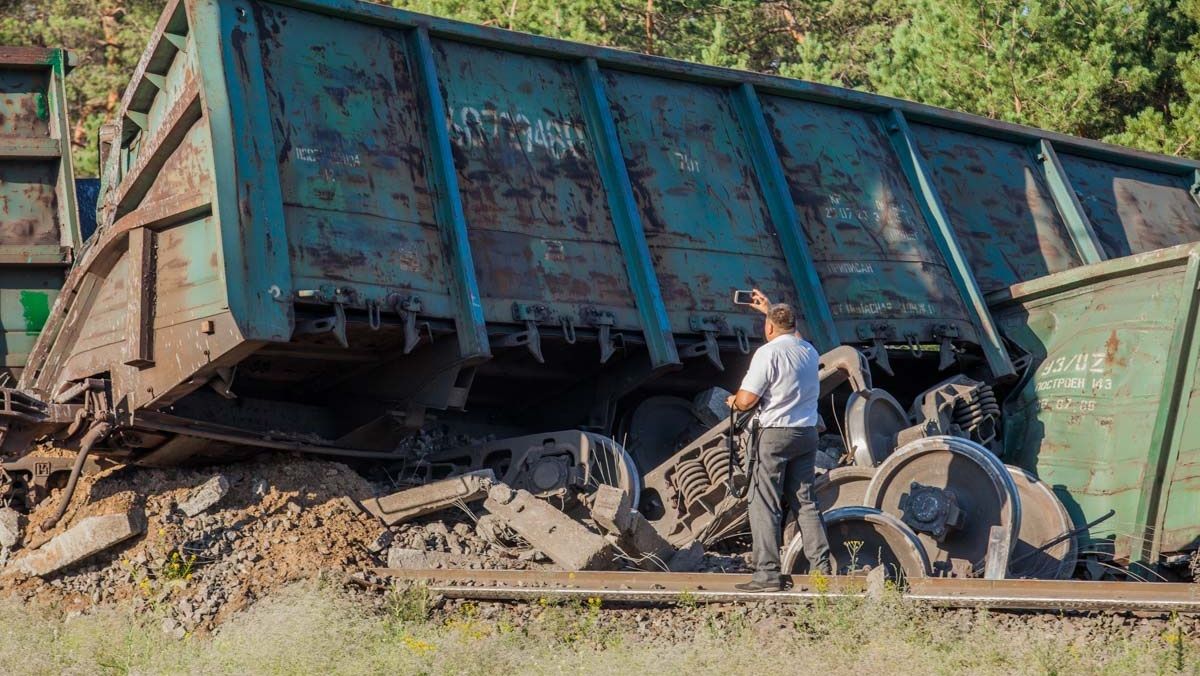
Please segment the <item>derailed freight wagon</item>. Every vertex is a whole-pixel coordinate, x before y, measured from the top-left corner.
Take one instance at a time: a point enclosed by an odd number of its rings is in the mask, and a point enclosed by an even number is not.
[[[1037,473],[1051,448],[1069,465],[1108,467],[1126,438],[1110,435],[1088,445],[1070,443],[1083,419],[1050,420],[1020,376],[1048,360],[1019,312],[1021,283],[1110,269],[1104,261],[1197,239],[1196,164],[846,90],[487,29],[363,3],[323,1],[190,0],[169,3],[126,92],[118,118],[102,134],[103,184],[97,233],[71,273],[18,386],[7,391],[5,453],[21,454],[37,436],[54,430],[83,451],[147,466],[238,456],[254,446],[393,460],[412,430],[437,422],[471,433],[523,435],[576,427],[619,438],[633,454],[599,436],[544,435],[519,447],[500,443],[465,455],[457,470],[486,465],[538,495],[560,490],[586,473],[616,467],[605,480],[639,492],[638,467],[649,476],[696,432],[689,399],[714,383],[733,387],[761,333],[760,318],[729,304],[731,290],[755,286],[801,310],[804,334],[824,353],[848,344],[870,356],[879,397],[857,373],[859,429],[873,425],[890,452],[899,427],[922,421],[895,403],[867,416],[862,401],[885,401],[884,389],[906,401],[958,373],[1018,393],[1004,452]],[[1107,505],[1070,496],[1107,489],[1065,474],[1055,488],[1079,527]],[[993,416],[994,397],[986,386],[954,401],[954,422],[969,428]],[[1176,539],[1116,553],[1145,560],[1186,551],[1193,545]],[[1161,451],[1150,448],[1131,465],[1162,479]],[[1136,520],[1153,539],[1158,530],[1123,503],[1116,524]],[[830,422],[843,418],[844,390],[823,411]],[[1157,515],[1166,486],[1143,494]],[[984,442],[993,439],[991,428],[960,429]],[[1122,406],[1122,389],[1092,393]],[[684,493],[657,498],[682,506]]]
[[[0,48],[0,328],[1,373],[6,384],[15,385],[54,302],[80,240],[67,129],[63,80],[71,66],[69,54],[62,49]]]

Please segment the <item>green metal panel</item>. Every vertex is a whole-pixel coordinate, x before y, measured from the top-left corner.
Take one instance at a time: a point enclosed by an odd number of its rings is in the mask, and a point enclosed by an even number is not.
[[[1081,206],[1088,217],[1107,256],[1112,258],[1150,251],[1200,240],[1200,209],[1192,189],[1195,181],[1195,170],[1158,170],[1060,152],[1058,153],[1065,175],[1078,193]]]
[[[283,204],[295,289],[306,290],[349,288],[356,292],[351,304],[360,307],[368,300],[385,304],[389,294],[418,295],[425,310],[437,316],[456,317],[457,308],[439,223],[452,227],[457,194],[440,185],[429,148],[436,142],[424,119],[444,117],[425,100],[421,77],[405,36],[384,29],[325,18],[264,4],[258,13],[268,30],[261,46]],[[349,87],[347,83],[367,81],[377,72],[387,72],[370,87]],[[465,338],[476,336],[468,310]],[[461,298],[470,299],[473,289],[463,288]],[[455,232],[447,232],[448,242],[457,240]]]
[[[929,170],[918,148],[904,115],[899,110],[892,110],[887,117],[888,132],[911,187],[918,197],[918,201],[954,281],[980,336],[980,342],[992,374],[999,379],[1016,373],[1001,339],[969,263],[963,251]]]
[[[1043,139],[1039,145],[1038,159],[1043,165],[1049,187],[1059,211],[1066,222],[1070,233],[1082,261],[1087,264],[1095,263],[1105,259],[1100,242],[1082,205],[1074,188],[1070,183],[1051,143]]]
[[[546,308],[541,322],[589,325],[595,313],[607,313],[617,330],[641,330],[636,297],[629,281],[602,174],[588,136],[597,137],[587,127],[574,63],[471,45],[433,40],[433,54],[450,122],[450,136],[474,260],[488,322],[511,323],[519,319],[515,306]]]
[[[0,357],[4,358],[0,372],[19,370],[24,366],[35,341],[46,321],[62,283],[62,271],[53,267],[33,266],[0,265],[0,327],[5,328],[0,340]]]
[[[761,319],[730,305],[732,290],[759,287],[774,300],[796,304],[796,284],[775,234],[776,230],[761,191],[729,89],[637,74],[602,70],[623,154],[674,332],[697,333],[704,324],[726,333],[739,328],[753,336],[761,331]],[[808,316],[801,330],[812,335]]]
[[[1089,546],[1115,547],[1119,556],[1154,561],[1160,551],[1177,551],[1187,545],[1180,532],[1164,534],[1156,524],[1187,519],[1195,536],[1195,514],[1183,515],[1177,508],[1194,498],[1184,496],[1164,510],[1167,490],[1186,496],[1170,482],[1175,469],[1193,462],[1198,443],[1189,404],[1197,394],[1194,370],[1198,262],[1193,249],[1182,247],[1108,262],[1014,286],[1011,299],[996,299],[993,309],[1004,335],[1033,356],[1032,372],[1006,405],[1005,445],[1007,456],[1054,487],[1077,523],[1089,522],[1114,508],[1118,514],[1085,537]]]
[[[581,98],[594,152],[604,181],[615,230],[625,258],[626,269],[636,301],[653,368],[657,369],[679,364],[679,357],[644,233],[625,166],[620,153],[620,148],[608,101],[595,59],[587,58],[577,68]]]
[[[883,324],[891,331],[890,341],[938,342],[938,335],[953,333],[970,342],[977,342],[976,333],[898,159],[877,114],[775,96],[764,99],[766,117],[785,173],[790,201],[799,213],[805,239],[813,244],[808,248],[844,339],[853,340],[877,334]]]
[[[79,237],[63,84],[68,68],[68,54],[61,49],[0,48],[0,372],[4,380],[21,372],[63,283],[65,271]]]
[[[283,341],[290,338],[293,327],[292,304],[293,290],[278,167],[278,156],[272,136],[267,132],[271,127],[270,107],[263,75],[259,28],[253,3],[242,1],[200,0],[191,5],[191,25],[199,55],[197,61],[203,82],[211,134],[214,172],[214,210],[218,215],[222,254],[229,306],[245,339]]]
[[[948,216],[980,288],[986,292],[1074,267],[1083,262],[1052,197],[1043,172],[1036,159],[1037,145],[1017,144],[958,131],[918,124],[911,127],[914,140],[931,172],[932,183],[940,195]]]
[[[744,84],[737,88],[734,103],[743,127],[763,194],[776,227],[776,232],[796,286],[802,312],[809,327],[812,342],[822,353],[840,344],[833,316],[806,241],[800,231],[799,217],[788,193],[788,186],[776,148],[769,134],[761,103],[752,85]]]

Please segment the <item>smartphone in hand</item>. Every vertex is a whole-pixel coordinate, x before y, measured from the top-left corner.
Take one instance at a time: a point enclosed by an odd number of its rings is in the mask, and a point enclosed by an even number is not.
[[[750,290],[735,290],[733,293],[733,303],[737,305],[753,305],[753,292]]]

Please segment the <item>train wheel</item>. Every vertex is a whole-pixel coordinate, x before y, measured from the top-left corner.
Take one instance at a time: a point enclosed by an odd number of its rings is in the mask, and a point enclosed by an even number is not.
[[[592,493],[601,485],[610,485],[622,489],[635,499],[641,492],[641,475],[634,461],[621,444],[606,436],[574,430],[567,430],[496,440],[434,454],[423,462],[424,480],[429,481],[481,469],[493,469],[498,480],[516,489],[524,489],[537,496],[564,505],[575,502],[577,492]]]
[[[626,447],[637,465],[643,473],[650,472],[672,457],[682,444],[690,442],[705,431],[704,426],[694,412],[690,401],[681,397],[669,396],[652,396],[641,402],[628,417],[618,438]]]
[[[899,449],[880,465],[866,492],[866,504],[898,518],[915,531],[930,558],[934,574],[938,576],[977,577],[983,572],[994,527],[1007,528],[1010,550],[1000,553],[1006,560],[1016,542],[1021,520],[1020,502],[1016,486],[1006,466],[979,444],[959,437],[938,436],[916,440]]]
[[[1019,494],[1022,516],[1016,544],[1010,565],[1010,574],[1014,577],[1041,579],[1067,579],[1071,577],[1077,564],[1078,548],[1076,539],[1073,535],[1043,551],[1038,550],[1048,543],[1072,531],[1074,527],[1072,519],[1051,488],[1032,474],[1018,467],[1007,466]]]
[[[596,433],[584,433],[589,442],[580,453],[579,461],[585,472],[582,486],[594,491],[601,485],[615,486],[622,489],[635,501],[641,493],[641,474],[634,460],[624,447],[611,438]]]
[[[841,507],[852,506],[863,506],[867,488],[875,473],[874,468],[851,466],[845,466],[833,469],[817,477],[813,485],[814,496],[820,511],[825,512]]]
[[[863,467],[876,467],[895,451],[897,434],[911,425],[903,408],[892,396],[882,389],[874,388],[865,396],[853,392],[846,403],[846,421],[847,433],[854,464]]]
[[[899,580],[928,577],[930,570],[930,563],[926,552],[916,533],[897,518],[873,508],[858,506],[836,508],[823,516],[829,541],[831,557],[837,574],[854,574],[882,566],[888,579]],[[803,542],[798,534],[789,542],[782,555],[782,570],[788,573],[799,573],[807,571],[808,563],[803,554]]]

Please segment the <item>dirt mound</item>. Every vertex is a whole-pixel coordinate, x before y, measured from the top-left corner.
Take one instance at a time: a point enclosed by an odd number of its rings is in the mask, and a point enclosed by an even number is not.
[[[82,479],[69,511],[55,529],[42,533],[36,527],[57,510],[59,495],[54,493],[26,518],[24,548],[15,552],[14,560],[54,538],[88,517],[143,509],[149,523],[145,534],[44,579],[14,573],[0,576],[0,595],[15,596],[25,601],[81,610],[97,603],[131,602],[136,606],[164,611],[164,630],[173,633],[210,629],[234,612],[292,581],[330,574],[340,576],[387,564],[388,549],[394,545],[435,552],[454,567],[526,567],[533,564],[501,550],[476,535],[472,517],[465,512],[444,512],[432,518],[388,528],[355,507],[354,502],[392,489],[372,484],[345,464],[287,456],[269,456],[251,462],[213,467],[177,469],[120,468]],[[228,481],[228,493],[201,514],[188,518],[178,508],[194,490],[219,473]]]

